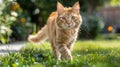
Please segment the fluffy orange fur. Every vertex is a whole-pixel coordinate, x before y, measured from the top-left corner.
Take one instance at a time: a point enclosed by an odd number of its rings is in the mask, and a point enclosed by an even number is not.
[[[31,35],[28,37],[28,41],[35,43],[45,41],[43,40],[49,39],[49,40],[51,44],[51,46],[53,50],[53,52],[55,56],[58,60],[65,59],[72,60],[71,49],[71,48],[76,40],[77,38],[78,32],[80,27],[82,23],[82,17],[81,19],[79,8],[80,10],[79,2],[77,2],[72,6],[74,7],[68,7],[68,8],[63,6],[62,4],[58,2],[57,5],[57,11],[51,13],[47,21],[47,24],[35,35]]]

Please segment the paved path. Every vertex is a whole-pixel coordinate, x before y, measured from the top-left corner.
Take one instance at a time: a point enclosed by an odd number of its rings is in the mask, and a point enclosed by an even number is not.
[[[21,41],[23,42],[16,42],[8,44],[3,44],[1,45],[0,43],[0,55],[8,54],[8,52],[17,52],[18,51],[25,46],[25,42]]]

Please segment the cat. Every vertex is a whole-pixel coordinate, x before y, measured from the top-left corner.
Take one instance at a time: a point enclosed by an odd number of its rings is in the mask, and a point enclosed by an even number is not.
[[[51,44],[52,49],[55,56],[58,60],[62,60],[64,59],[68,60],[72,60],[72,58],[71,49],[77,38],[79,29],[82,23],[82,19],[80,13],[80,7],[79,2],[77,2],[71,7],[65,7],[59,2],[57,2],[57,9],[56,11],[51,13],[47,21],[47,24],[39,31],[38,32],[36,35],[31,35],[28,37],[28,41],[33,42],[31,43],[36,43],[41,42],[47,39],[49,39],[49,40]]]

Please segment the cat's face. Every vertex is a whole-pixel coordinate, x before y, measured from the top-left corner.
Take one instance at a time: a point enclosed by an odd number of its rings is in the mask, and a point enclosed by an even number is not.
[[[58,15],[57,20],[57,24],[60,28],[65,29],[73,29],[79,27],[79,26],[81,23],[81,19],[79,11],[80,7],[79,8],[79,3],[77,2],[78,3],[74,3],[76,4],[72,7],[67,8],[62,6],[59,2],[57,5],[57,9]]]

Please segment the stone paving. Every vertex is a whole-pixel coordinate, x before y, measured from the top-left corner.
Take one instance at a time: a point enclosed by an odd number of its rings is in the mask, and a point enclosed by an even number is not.
[[[19,42],[15,42],[8,44],[0,44],[0,55],[8,54],[10,52],[17,52],[22,48],[25,46],[25,42],[23,41]]]

